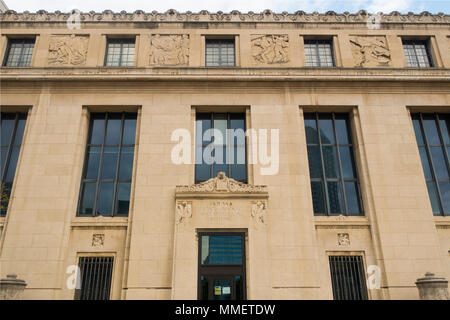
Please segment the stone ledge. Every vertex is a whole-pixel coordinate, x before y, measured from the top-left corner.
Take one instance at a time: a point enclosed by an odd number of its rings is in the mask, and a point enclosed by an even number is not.
[[[129,223],[127,217],[103,217],[78,217],[74,218],[71,222],[71,228],[127,228]]]
[[[338,229],[353,228],[357,228],[370,229],[370,223],[367,217],[363,217],[347,216],[339,215],[341,216],[318,216],[314,217],[314,221],[316,229],[331,229],[335,228]]]
[[[441,229],[450,229],[450,216],[447,216],[443,217],[434,217],[434,221],[435,221],[436,228]]]

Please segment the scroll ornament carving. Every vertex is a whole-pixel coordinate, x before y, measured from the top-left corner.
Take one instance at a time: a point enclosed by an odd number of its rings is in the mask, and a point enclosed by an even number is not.
[[[252,203],[252,207],[251,216],[259,222],[263,224],[265,224],[265,220],[266,210],[267,205],[265,201],[257,201]]]
[[[252,54],[253,58],[257,63],[266,64],[278,64],[285,63],[289,62],[288,50],[289,44],[287,35],[253,35],[251,40]]]
[[[190,185],[184,186],[176,186],[176,193],[242,193],[267,193],[267,186],[261,185],[252,185],[243,183],[227,177],[224,172],[219,172],[217,177],[201,183],[197,184]]]
[[[189,65],[189,36],[185,34],[186,35],[164,35],[156,34],[152,35],[150,47],[150,65]]]
[[[50,40],[49,51],[49,56],[48,61],[50,66],[61,66],[84,65],[86,61],[87,54],[88,48],[88,42],[89,38],[85,36],[65,35],[57,36],[52,36]]]
[[[192,202],[188,201],[178,201],[176,204],[176,224],[178,224],[182,222],[183,220],[184,219],[192,217]]]
[[[366,10],[361,10],[355,13],[343,12],[345,13],[338,13],[331,11],[324,13],[312,12],[314,13],[307,13],[303,11],[275,13],[270,10],[264,10],[263,12],[257,13],[250,11],[246,13],[234,10],[229,13],[225,13],[220,11],[215,13],[204,10],[197,13],[188,11],[184,13],[171,9],[164,12],[159,12],[155,11],[149,12],[138,10],[129,13],[125,11],[116,13],[109,10],[101,12],[96,12],[80,13],[81,23],[90,22],[108,22],[112,21],[131,22],[201,22],[228,21],[241,22],[245,21],[256,22],[291,22],[314,23],[366,23],[371,16]],[[450,22],[450,15],[442,13],[432,14],[426,11],[418,14],[411,13],[403,14],[395,11],[388,14],[381,13],[381,23],[425,23],[437,24]],[[52,13],[44,10],[40,10],[35,13],[31,13],[27,11],[19,13],[13,10],[8,10],[0,15],[0,21],[9,21],[18,22],[25,21],[29,22],[52,21],[59,21],[65,23],[71,14],[58,11]]]
[[[388,47],[386,38],[383,36],[355,36],[350,38],[352,52],[356,65],[360,67],[371,67],[388,66],[391,60],[391,56],[390,51]]]

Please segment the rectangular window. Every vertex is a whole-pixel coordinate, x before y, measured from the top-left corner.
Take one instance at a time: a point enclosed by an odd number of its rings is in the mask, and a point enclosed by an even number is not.
[[[235,66],[235,39],[206,39],[206,66]]]
[[[367,300],[368,298],[363,260],[363,256],[330,256],[329,260],[332,282],[333,296],[335,300]]]
[[[334,67],[333,51],[332,46],[332,40],[305,40],[304,42],[306,62],[306,66],[311,67]]]
[[[0,216],[5,216],[7,211],[15,174],[25,126],[27,114],[23,113],[5,113],[1,112],[1,153],[0,163],[1,171],[1,184],[0,188],[1,193],[0,212]]]
[[[3,65],[10,67],[28,67],[30,64],[33,52],[35,41],[35,39],[25,38],[23,39],[10,39],[8,43],[7,51]]]
[[[410,40],[403,40],[403,46],[407,64],[408,67],[419,68],[424,68],[433,67],[432,59],[429,48],[428,41]]]
[[[113,265],[114,257],[80,257],[79,262],[80,282],[80,288],[75,290],[75,300],[109,300],[110,296],[112,277]]]
[[[91,115],[89,135],[87,145],[78,211],[78,216],[127,216],[129,209],[136,131],[136,113],[95,113]]]
[[[245,113],[198,113],[196,119],[196,153],[195,157],[196,161],[195,179],[196,183],[204,181],[217,176],[218,172],[225,172],[226,176],[242,182],[247,182],[246,152],[245,125]]]
[[[107,44],[107,48],[105,66],[113,66],[117,67],[124,66],[134,66],[135,44],[135,38],[117,39],[112,39],[108,39]]]
[[[359,181],[356,167],[349,120],[347,114],[334,113],[305,113],[304,115],[308,155],[314,213],[316,215],[343,215],[356,216],[363,215],[362,201],[361,201]]]
[[[412,115],[415,133],[428,190],[429,196],[434,216],[450,216],[450,114],[426,114],[418,113]]]

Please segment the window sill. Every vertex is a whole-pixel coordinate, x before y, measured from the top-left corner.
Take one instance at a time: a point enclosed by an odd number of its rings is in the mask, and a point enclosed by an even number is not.
[[[435,216],[434,219],[435,224],[438,229],[450,229],[450,216]]]
[[[353,227],[366,228],[370,228],[370,222],[366,216],[345,216],[341,215],[339,216],[315,216],[314,221],[316,228],[331,226]]]
[[[101,227],[120,228],[124,228],[128,227],[128,217],[109,217],[98,216],[94,217],[75,217],[71,222],[71,228],[84,228]]]

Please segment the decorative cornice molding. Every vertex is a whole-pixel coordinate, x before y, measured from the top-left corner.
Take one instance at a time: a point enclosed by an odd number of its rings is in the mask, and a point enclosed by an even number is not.
[[[285,23],[366,23],[371,14],[364,10],[353,13],[346,12],[342,13],[338,13],[331,11],[324,13],[312,12],[314,13],[307,13],[303,11],[276,13],[270,10],[265,10],[259,13],[255,13],[251,11],[244,13],[236,10],[226,13],[219,11],[214,13],[205,10],[195,13],[189,11],[182,13],[171,9],[162,13],[155,11],[148,13],[140,10],[130,13],[123,11],[116,13],[110,10],[106,10],[100,13],[92,11],[88,13],[80,13],[81,22],[197,22],[253,22],[264,23],[268,22]],[[405,14],[395,11],[388,14],[379,13],[381,18],[380,23],[412,23],[435,24],[450,23],[450,15],[442,13],[432,14],[426,11],[419,14],[411,12]],[[19,13],[13,10],[8,10],[0,15],[0,22],[66,22],[72,13],[63,13],[59,11],[51,12],[40,10],[35,13],[31,13],[27,11]]]

